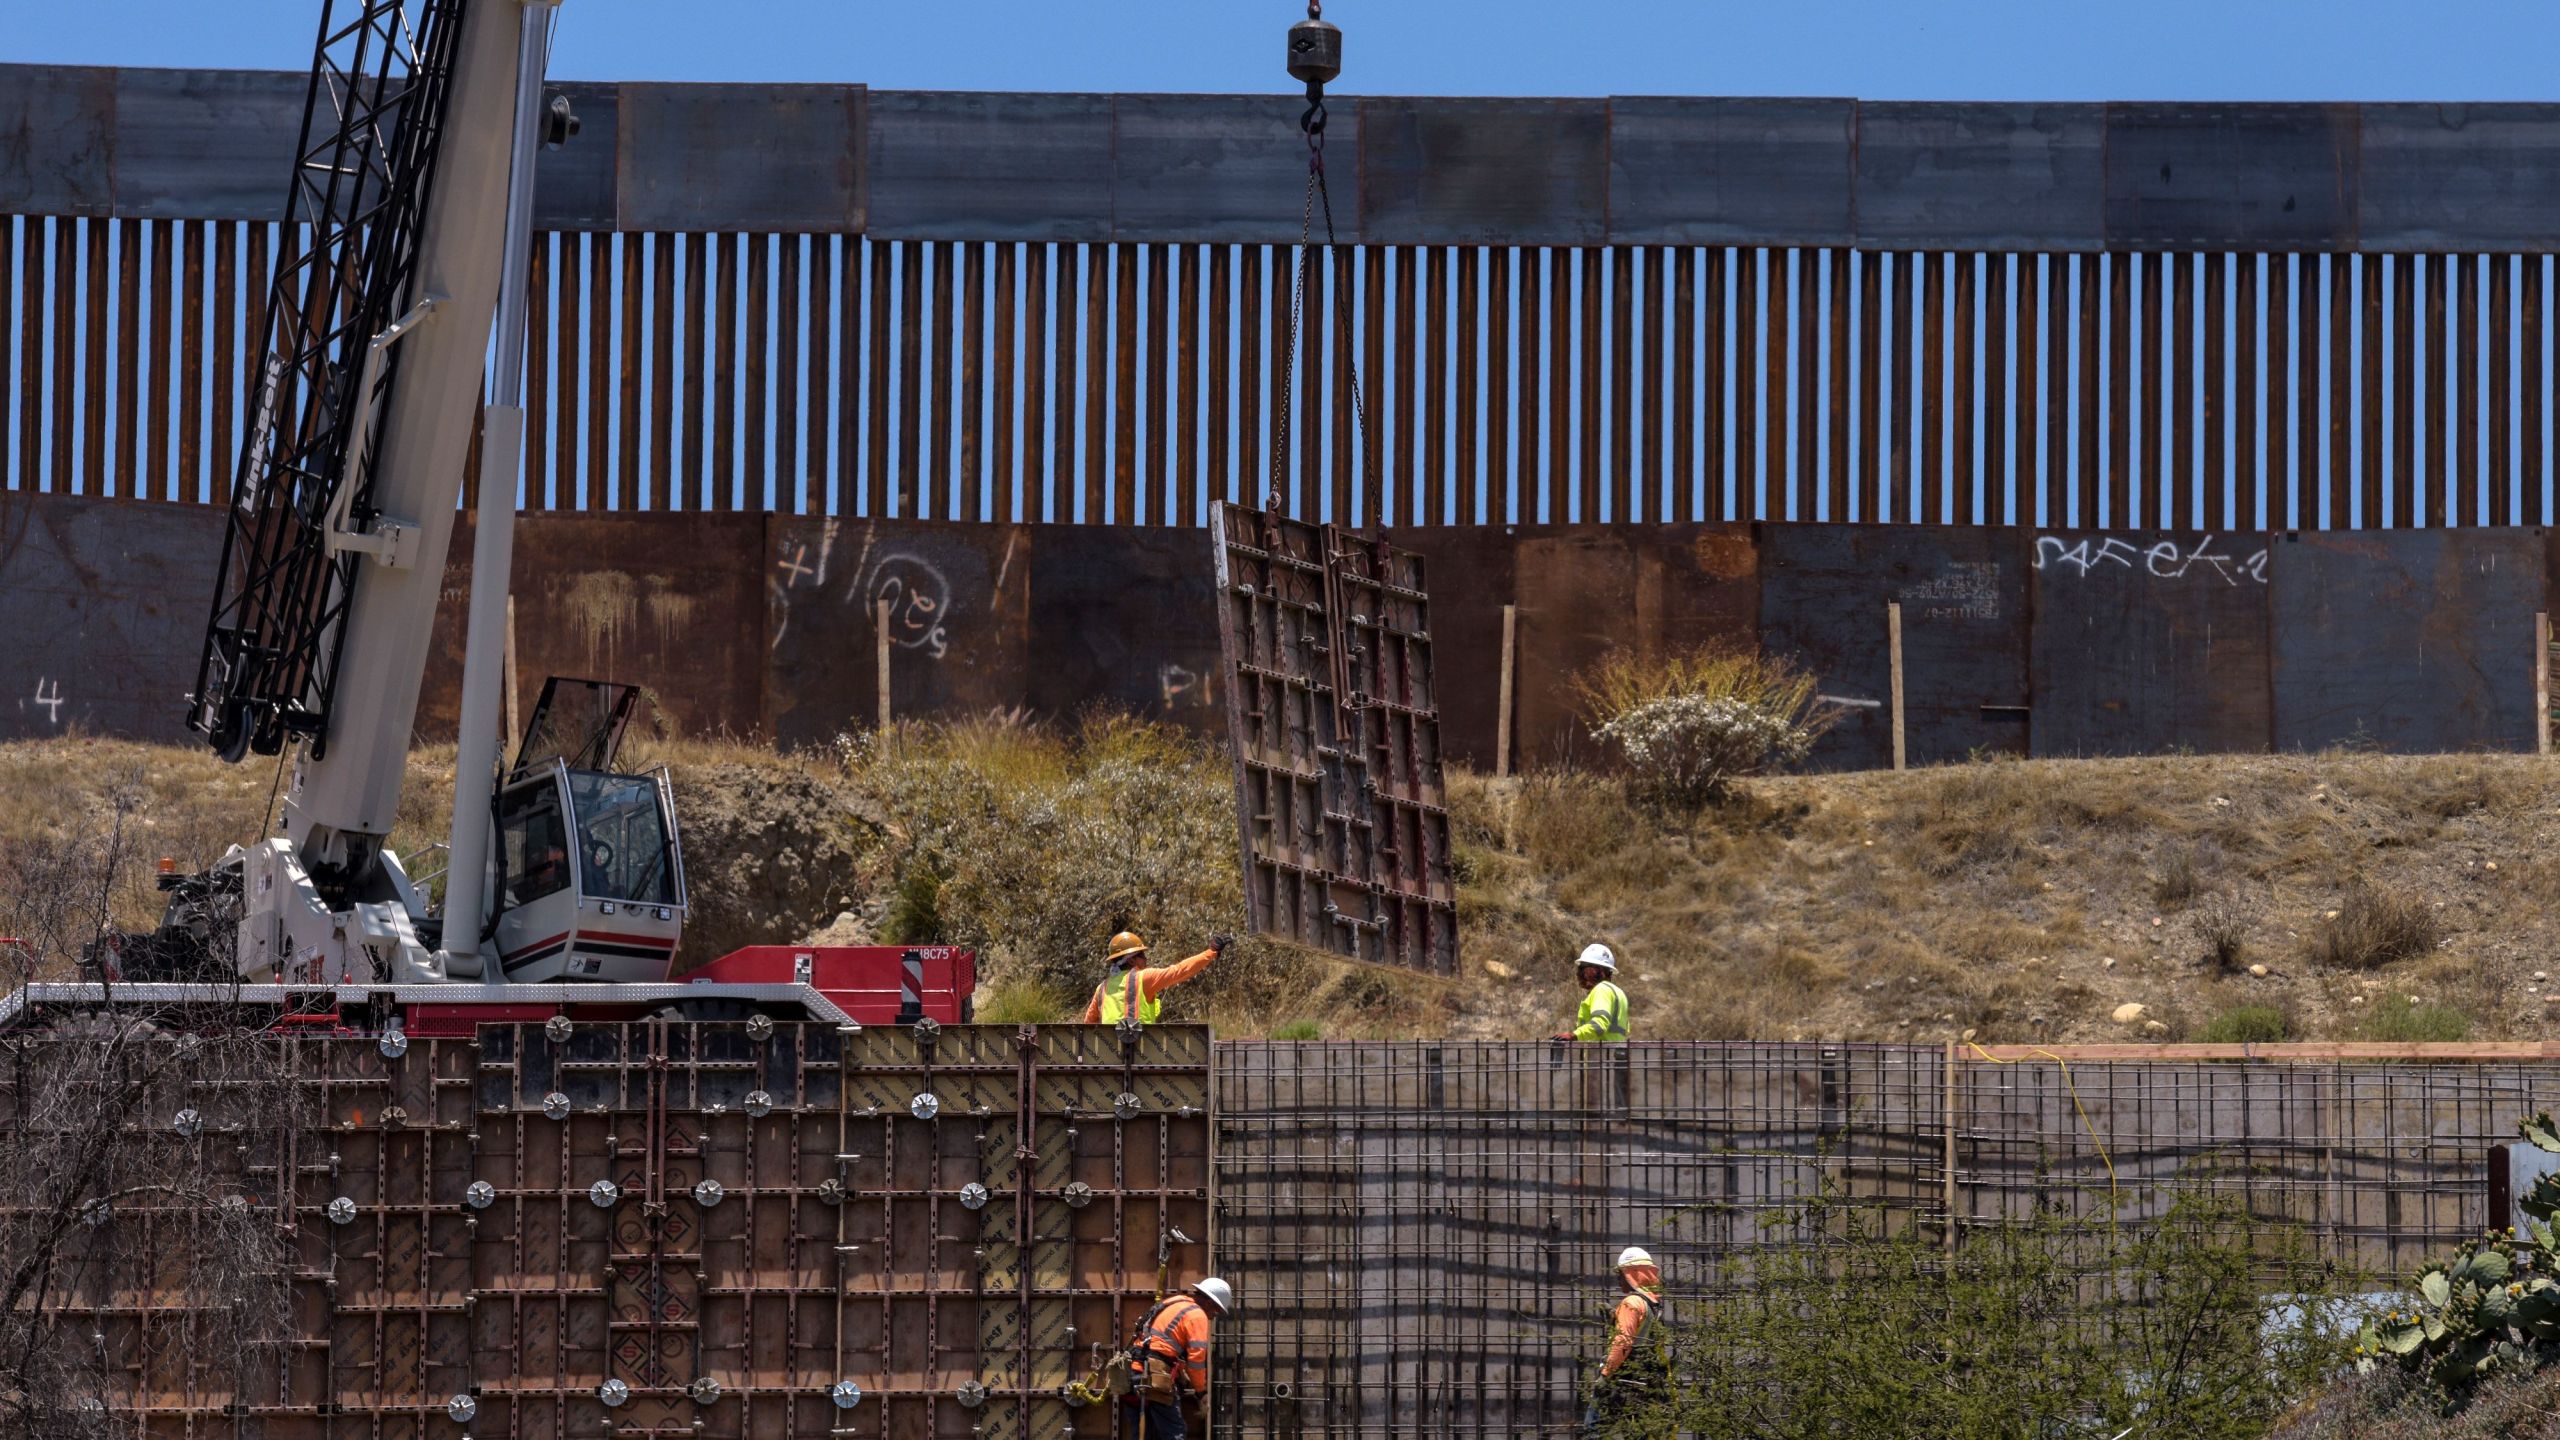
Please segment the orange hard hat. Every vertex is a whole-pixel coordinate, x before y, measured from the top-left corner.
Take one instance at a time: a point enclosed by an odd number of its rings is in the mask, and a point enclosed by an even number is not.
[[[1149,946],[1137,933],[1122,930],[1109,940],[1107,956],[1109,961],[1116,963],[1128,957],[1145,954]]]

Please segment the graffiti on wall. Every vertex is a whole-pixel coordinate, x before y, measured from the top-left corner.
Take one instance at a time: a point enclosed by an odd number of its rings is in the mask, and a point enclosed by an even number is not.
[[[2117,568],[2163,580],[2217,578],[2230,585],[2267,584],[2268,551],[2262,547],[2245,556],[2216,548],[2217,535],[2207,534],[2189,544],[2170,537],[2150,543],[2113,536],[2067,536],[2045,534],[2037,536],[2033,568],[2086,578],[2094,572]]]

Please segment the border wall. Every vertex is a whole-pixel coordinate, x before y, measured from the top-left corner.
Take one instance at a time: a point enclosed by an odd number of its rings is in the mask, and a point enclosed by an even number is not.
[[[1887,605],[1900,604],[1909,758],[1919,764],[1990,753],[2049,756],[2316,749],[2341,744],[2426,752],[2539,748],[2537,617],[2549,612],[2550,534],[2538,528],[2228,534],[1769,524],[1753,526],[1415,527],[1386,533],[1425,559],[1444,753],[1484,769],[1496,768],[1503,670],[1511,667],[1513,765],[1554,763],[1583,746],[1568,678],[1607,650],[1753,641],[1807,664],[1845,714],[1814,756],[1816,765],[1852,769],[1891,763]],[[915,522],[735,513],[649,516],[529,515],[518,529],[513,632],[526,702],[545,674],[602,675],[645,685],[674,730],[812,745],[877,723],[879,652],[887,650],[894,718],[952,717],[1012,706],[1059,717],[1102,702],[1214,732],[1224,719],[1210,535],[1199,529]],[[208,507],[0,494],[0,740],[82,732],[176,742],[201,636],[222,516]],[[451,735],[470,565],[468,516],[455,543],[419,732],[430,740]]]
[[[530,310],[528,508],[610,512],[760,510],[866,518],[1191,525],[1212,498],[1278,501],[1295,518],[1367,525],[1809,521],[2215,532],[2553,523],[2553,238],[2560,235],[2560,108],[2548,105],[1884,103],[1843,99],[1338,97],[1330,134],[1342,244],[1308,274],[1299,365],[1283,362],[1305,159],[1294,97],[894,92],[863,87],[568,84],[585,133],[541,162]],[[301,239],[278,226],[306,81],[287,73],[0,66],[0,397],[0,461],[19,490],[222,503],[250,416],[270,280]]]

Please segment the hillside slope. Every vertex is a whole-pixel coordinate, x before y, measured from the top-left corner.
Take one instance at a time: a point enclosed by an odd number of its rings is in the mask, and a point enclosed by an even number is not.
[[[2560,1014],[2559,901],[2560,766],[2532,757],[2331,755],[1973,763],[1912,772],[1768,779],[1738,804],[1681,825],[1647,814],[1602,776],[1451,779],[1466,974],[1458,985],[1380,974],[1250,943],[1174,1008],[1240,1034],[1536,1036],[1571,1012],[1570,956],[1595,938],[1621,953],[1639,1036],[1652,1038],[2049,1041],[2236,1038],[2492,1038],[2540,1033],[2547,1009]],[[1219,754],[1179,735],[1117,721],[1094,736],[1062,738],[995,724],[793,757],[721,743],[658,745],[684,803],[697,955],[756,940],[932,935],[987,948],[990,977],[1028,1017],[1077,1001],[1089,966],[1081,950],[1121,922],[1160,927],[1163,946],[1183,950],[1235,917],[1231,792]],[[149,861],[162,852],[196,866],[260,825],[273,775],[185,751],[75,738],[0,747],[0,934],[46,935],[57,963],[91,893],[80,878],[121,830],[113,908],[127,925],[150,917]],[[401,839],[413,846],[442,835],[438,796],[450,751],[415,759]]]

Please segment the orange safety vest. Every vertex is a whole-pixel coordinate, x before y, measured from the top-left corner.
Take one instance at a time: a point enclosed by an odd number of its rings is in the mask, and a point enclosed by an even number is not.
[[[1206,1389],[1210,1331],[1206,1309],[1186,1294],[1163,1299],[1141,1322],[1131,1350],[1138,1388],[1143,1389],[1145,1357],[1153,1356],[1177,1367],[1180,1383],[1194,1392]]]

